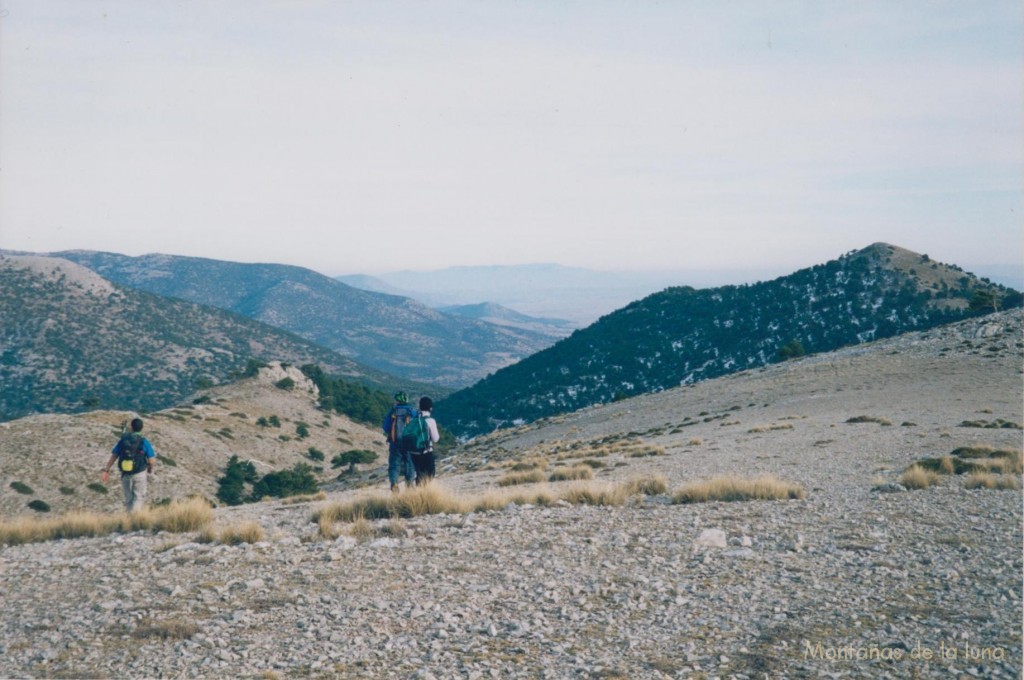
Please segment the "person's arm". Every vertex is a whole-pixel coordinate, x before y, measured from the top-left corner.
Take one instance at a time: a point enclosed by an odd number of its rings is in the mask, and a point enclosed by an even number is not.
[[[433,418],[427,418],[426,420],[431,440],[433,443],[437,443],[440,438],[438,428],[436,422]]]
[[[118,457],[116,453],[112,453],[105,465],[102,471],[107,474],[109,474],[111,468],[116,461]]]
[[[151,474],[154,470],[154,464],[156,456],[155,451],[148,439],[143,439],[143,448],[147,461],[147,472]]]

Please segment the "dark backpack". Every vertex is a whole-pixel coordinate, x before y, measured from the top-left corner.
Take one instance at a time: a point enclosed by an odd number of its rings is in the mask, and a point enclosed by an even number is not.
[[[132,475],[145,471],[148,467],[147,457],[143,445],[144,438],[136,432],[122,435],[117,447],[118,455],[118,468],[123,474]]]
[[[399,444],[402,451],[413,453],[425,453],[429,448],[431,443],[429,430],[425,418],[421,415],[410,420],[403,428]]]
[[[388,441],[393,444],[401,446],[401,440],[404,429],[417,415],[416,411],[410,406],[405,404],[399,404],[394,407],[392,411],[388,434]]]

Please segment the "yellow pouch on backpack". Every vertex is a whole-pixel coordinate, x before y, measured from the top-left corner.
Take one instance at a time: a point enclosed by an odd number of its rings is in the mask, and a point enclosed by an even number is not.
[[[122,472],[129,473],[133,471],[133,461],[130,459],[124,459],[120,461],[120,469]]]

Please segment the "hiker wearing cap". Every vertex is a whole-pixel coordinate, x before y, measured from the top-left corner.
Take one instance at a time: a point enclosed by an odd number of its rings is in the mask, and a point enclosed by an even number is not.
[[[398,484],[399,476],[404,475],[407,488],[412,487],[416,478],[410,453],[401,447],[400,440],[403,429],[407,423],[418,416],[417,412],[408,402],[408,398],[404,392],[400,391],[395,393],[393,406],[385,417],[382,426],[388,442],[388,476],[392,492],[398,492],[399,488]]]

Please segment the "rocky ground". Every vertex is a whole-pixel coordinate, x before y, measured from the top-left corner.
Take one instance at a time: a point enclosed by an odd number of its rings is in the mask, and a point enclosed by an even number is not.
[[[956,475],[927,490],[906,491],[894,486],[907,464],[972,444],[1020,450],[1022,413],[1022,317],[1018,311],[803,360],[557,418],[467,445],[442,466],[447,487],[464,495],[492,489],[511,461],[542,455],[554,470],[575,442],[642,441],[665,454],[635,458],[624,448],[606,447],[597,480],[663,474],[672,488],[715,474],[772,474],[805,487],[804,500],[672,505],[668,493],[618,506],[513,506],[495,512],[377,521],[374,537],[322,539],[311,519],[315,508],[366,492],[332,491],[326,501],[295,504],[266,503],[216,510],[217,526],[259,521],[267,540],[239,546],[197,543],[193,534],[135,534],[0,548],[0,677],[603,677],[609,678],[716,677],[1021,677],[1022,492],[968,489]],[[999,421],[1012,424],[1002,428],[977,427]],[[875,420],[848,424],[862,414]]]

